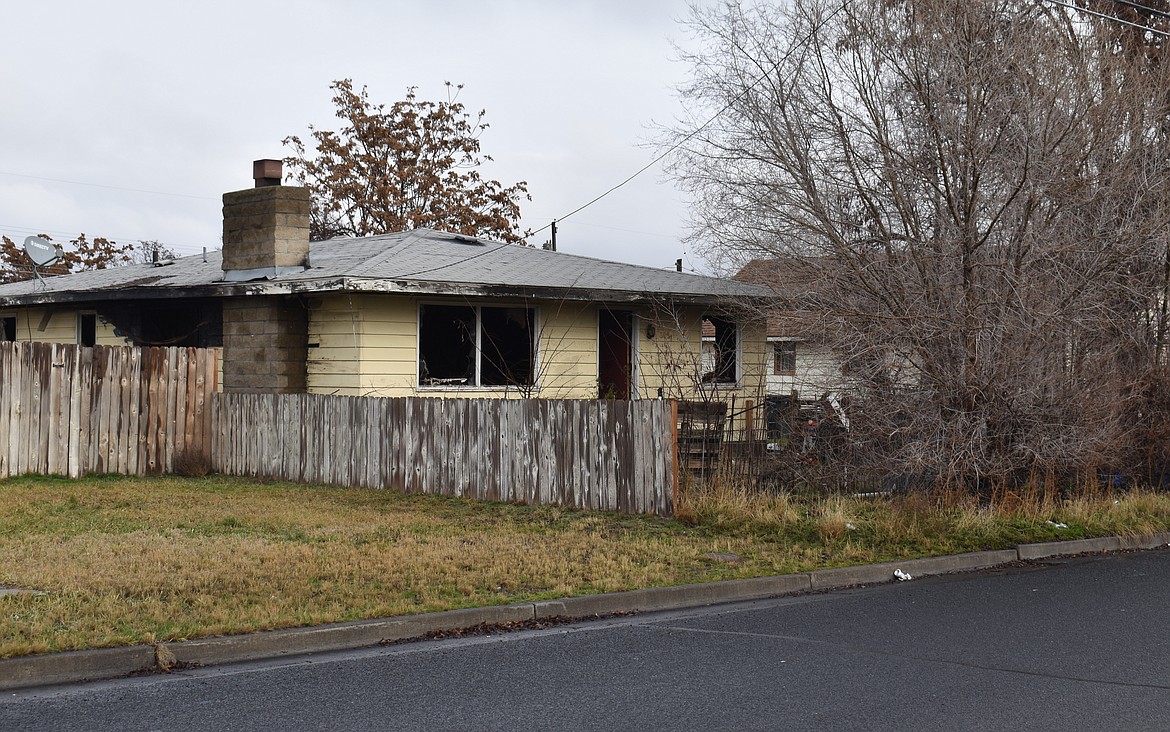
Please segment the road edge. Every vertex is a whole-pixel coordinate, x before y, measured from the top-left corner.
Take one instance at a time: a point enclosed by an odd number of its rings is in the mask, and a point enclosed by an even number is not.
[[[1105,537],[1019,545],[1013,549],[985,551],[783,575],[654,588],[440,612],[208,638],[188,641],[23,656],[0,660],[0,691],[120,678],[136,674],[162,672],[197,666],[209,666],[351,649],[423,638],[436,633],[465,630],[479,626],[500,626],[554,618],[587,619],[608,615],[665,611],[777,597],[897,581],[896,570],[910,578],[981,570],[1015,562],[1084,554],[1160,548],[1170,545],[1170,531],[1139,537]]]

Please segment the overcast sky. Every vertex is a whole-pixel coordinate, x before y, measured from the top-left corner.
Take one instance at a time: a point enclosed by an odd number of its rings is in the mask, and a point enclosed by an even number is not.
[[[671,44],[687,38],[679,20],[687,15],[686,0],[499,1],[445,0],[414,2],[362,0],[253,2],[58,2],[7,2],[4,15],[5,62],[0,66],[0,150],[0,231],[18,242],[39,231],[64,241],[80,232],[124,241],[156,238],[184,255],[220,246],[222,192],[251,187],[251,160],[288,154],[280,142],[288,134],[307,135],[307,124],[337,130],[328,84],[345,76],[367,86],[373,101],[393,103],[413,84],[422,98],[445,98],[444,80],[466,85],[460,97],[470,110],[486,109],[489,126],[482,139],[483,151],[496,159],[483,172],[507,185],[526,179],[533,200],[522,205],[524,227],[535,229],[571,211],[638,170],[654,157],[652,123],[670,123],[681,112],[673,89],[688,75]],[[685,206],[682,196],[656,166],[631,183],[558,226],[559,250],[666,268],[684,254]],[[686,252],[686,268],[704,269],[701,259]]]

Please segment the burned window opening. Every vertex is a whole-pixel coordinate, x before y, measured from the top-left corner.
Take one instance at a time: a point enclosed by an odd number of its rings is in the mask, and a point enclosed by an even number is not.
[[[214,299],[191,298],[182,300],[128,301],[103,304],[98,309],[100,317],[112,326],[116,335],[138,346],[219,348],[223,346],[222,303]]]
[[[703,371],[701,378],[703,383],[734,384],[738,382],[738,326],[732,321],[718,316],[706,315],[702,321],[702,353]]]
[[[83,346],[90,347],[96,345],[96,313],[90,312],[78,313],[78,327],[77,331],[78,337],[77,343]]]
[[[419,319],[419,384],[424,385],[470,385],[475,383],[475,358],[476,318],[474,308],[461,306],[421,305]]]
[[[481,307],[480,311],[482,340],[481,345],[481,384],[487,386],[525,386],[534,384],[533,309],[514,307]]]
[[[419,386],[529,386],[535,384],[535,312],[532,308],[512,307],[479,307],[423,304],[419,310]]]

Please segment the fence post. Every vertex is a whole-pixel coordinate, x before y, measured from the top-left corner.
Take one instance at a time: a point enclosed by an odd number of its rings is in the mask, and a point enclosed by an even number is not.
[[[669,430],[671,447],[671,457],[672,497],[673,501],[670,512],[672,516],[679,506],[679,470],[678,427],[678,414],[679,404],[677,399],[671,399],[669,412],[670,416]]]

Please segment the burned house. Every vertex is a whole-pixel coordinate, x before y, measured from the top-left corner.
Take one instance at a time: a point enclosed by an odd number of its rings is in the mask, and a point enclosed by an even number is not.
[[[256,187],[224,194],[223,250],[169,261],[122,266],[0,286],[0,318],[8,340],[221,348],[221,389],[240,392],[299,392],[384,396],[464,396],[640,399],[662,396],[688,398],[697,390],[750,397],[761,392],[769,360],[763,319],[754,315],[765,290],[751,284],[513,245],[427,229],[376,236],[309,242],[309,197],[307,189],[281,185],[278,161],[258,161],[255,168]],[[715,378],[702,373],[702,323],[720,322],[722,358]]]

